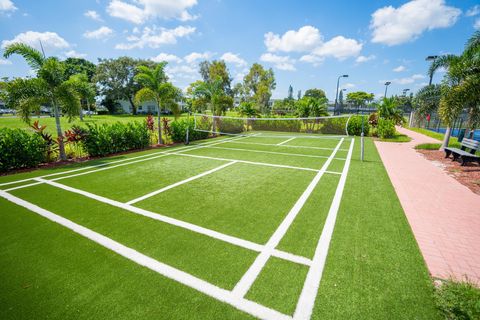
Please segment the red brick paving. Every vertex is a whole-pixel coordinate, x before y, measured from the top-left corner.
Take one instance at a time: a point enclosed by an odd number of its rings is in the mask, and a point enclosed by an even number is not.
[[[396,191],[432,277],[445,278],[453,277],[458,280],[468,279],[480,285],[480,196],[474,193],[433,163],[414,150],[415,145],[423,143],[439,143],[437,140],[404,128],[397,128],[400,133],[406,134],[412,138],[411,142],[405,143],[375,142],[383,162]]]

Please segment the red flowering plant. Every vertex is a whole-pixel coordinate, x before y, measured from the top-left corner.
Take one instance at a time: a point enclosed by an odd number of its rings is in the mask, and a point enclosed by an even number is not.
[[[47,150],[47,160],[50,161],[54,161],[53,156],[57,154],[58,150],[58,139],[59,139],[63,138],[59,136],[57,140],[53,138],[51,134],[45,131],[46,127],[46,125],[40,125],[38,120],[31,125],[30,126],[34,131],[34,132],[42,138],[46,143],[47,147],[46,152]]]

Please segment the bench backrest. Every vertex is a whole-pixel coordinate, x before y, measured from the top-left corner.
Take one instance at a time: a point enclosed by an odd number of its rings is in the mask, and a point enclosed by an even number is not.
[[[470,149],[470,153],[473,154],[475,154],[476,150],[478,150],[480,146],[480,141],[476,141],[476,140],[464,138],[461,143],[461,149],[465,151],[466,148]]]

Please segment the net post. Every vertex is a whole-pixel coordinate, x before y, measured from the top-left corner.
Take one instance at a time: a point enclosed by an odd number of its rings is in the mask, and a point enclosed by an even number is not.
[[[187,117],[187,125],[186,134],[185,145],[189,145],[189,135],[190,121],[190,117],[191,113],[189,110]]]
[[[362,126],[361,135],[361,158],[360,156],[362,163],[364,160],[364,117],[362,114],[362,124],[361,128]]]

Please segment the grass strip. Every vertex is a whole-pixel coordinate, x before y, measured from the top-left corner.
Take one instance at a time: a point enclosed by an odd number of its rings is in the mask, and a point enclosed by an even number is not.
[[[376,149],[371,139],[365,139],[365,161],[359,161],[360,151],[360,143],[356,143],[336,224],[312,319],[440,319],[434,304],[432,285],[425,264],[399,201]]]

